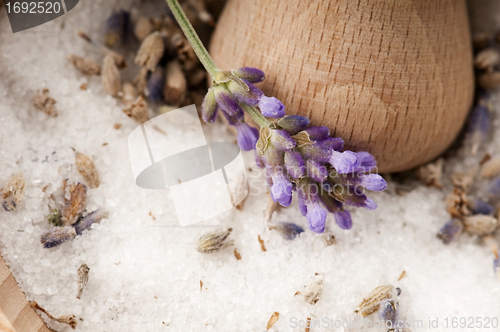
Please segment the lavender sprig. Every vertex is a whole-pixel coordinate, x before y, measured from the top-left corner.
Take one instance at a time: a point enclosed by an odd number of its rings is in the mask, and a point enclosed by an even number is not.
[[[215,121],[218,114],[222,114],[230,125],[236,127],[239,147],[243,150],[256,150],[256,161],[260,168],[265,168],[272,199],[285,207],[291,204],[293,191],[297,192],[300,211],[308,220],[309,228],[316,233],[323,233],[325,229],[327,213],[332,213],[338,226],[343,229],[349,229],[353,226],[350,212],[345,209],[345,205],[375,209],[378,205],[364,194],[365,190],[378,191],[384,190],[387,185],[381,175],[370,173],[376,169],[376,159],[367,152],[353,152],[343,148],[344,143],[341,138],[331,137],[328,127],[310,126],[310,120],[306,117],[295,115],[286,116],[284,104],[274,97],[268,97],[253,84],[262,82],[265,78],[264,72],[256,68],[246,67],[230,71],[223,71],[217,68],[181,8],[177,0],[165,0],[200,60],[212,78],[213,86],[209,89],[202,106],[202,117],[205,122],[211,123]],[[246,124],[244,118],[245,112],[260,127],[260,131]]]

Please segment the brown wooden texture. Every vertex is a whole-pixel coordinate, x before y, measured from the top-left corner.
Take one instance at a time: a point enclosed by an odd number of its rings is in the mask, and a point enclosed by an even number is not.
[[[464,0],[325,0],[321,1],[307,0],[230,0],[226,6],[214,34],[210,49],[216,63],[221,69],[231,69],[246,66],[258,67],[266,72],[266,79],[260,86],[266,94],[275,96],[285,104],[287,113],[310,116],[313,124],[329,126],[333,135],[344,138],[348,149],[369,151],[378,159],[380,172],[390,172],[406,170],[433,159],[444,151],[454,140],[461,129],[471,105],[474,88],[469,26]]]
[[[0,256],[0,332],[49,332],[51,331],[44,323],[28,302],[24,294],[19,287],[1,255]]]

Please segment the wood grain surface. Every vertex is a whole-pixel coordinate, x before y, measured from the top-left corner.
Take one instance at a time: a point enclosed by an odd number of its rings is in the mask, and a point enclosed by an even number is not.
[[[326,0],[322,1],[286,0],[229,0],[219,21],[211,43],[210,51],[217,65],[224,70],[247,66],[259,67],[266,72],[266,80],[259,85],[266,94],[275,96],[285,104],[287,113],[310,116],[313,124],[329,126],[333,135],[344,138],[348,149],[369,151],[378,159],[380,172],[392,172],[406,170],[431,160],[442,153],[454,140],[462,127],[471,105],[474,90],[471,44],[465,0]]]
[[[22,292],[1,255],[0,256],[0,332],[51,332],[52,330],[48,328],[28,302],[23,292]]]

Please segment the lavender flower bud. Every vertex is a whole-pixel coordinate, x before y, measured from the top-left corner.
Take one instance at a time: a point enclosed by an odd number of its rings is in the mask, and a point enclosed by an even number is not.
[[[367,174],[360,177],[361,179],[360,184],[367,189],[373,191],[381,191],[386,189],[387,185],[386,181],[378,174]]]
[[[346,210],[341,210],[343,211],[338,211],[334,213],[334,217],[337,224],[341,229],[348,230],[352,228],[352,220],[350,212]]]
[[[325,166],[318,162],[314,160],[308,160],[307,163],[307,169],[308,173],[307,173],[310,178],[317,182],[321,182],[326,179],[328,175],[328,171]]]
[[[469,125],[467,130],[467,134],[470,138],[472,145],[472,154],[474,155],[479,147],[481,143],[485,141],[489,133],[490,129],[490,122],[491,124],[490,113],[488,107],[482,104],[476,105],[471,113],[469,120]]]
[[[309,118],[297,115],[288,115],[290,116],[285,116],[280,119],[277,121],[277,125],[287,132],[291,135],[294,135],[303,130],[308,126],[310,122]]]
[[[285,131],[283,130],[276,129],[271,131],[270,141],[276,148],[276,149],[284,151],[290,150],[294,148],[296,144],[295,140]]]
[[[237,82],[232,80],[227,83],[227,88],[232,95],[238,100],[243,103],[253,106],[257,104],[259,100],[263,95],[262,91],[261,91],[249,82],[242,80],[247,86],[249,90],[248,91],[241,85]]]
[[[111,14],[106,21],[104,41],[106,46],[111,47],[115,46],[119,43],[123,42],[124,44],[127,40],[128,34],[131,30],[130,23],[130,17],[129,13],[123,10],[120,10]]]
[[[338,151],[342,150],[344,146],[344,142],[342,138],[336,137],[329,137],[317,143],[321,146],[328,149],[331,151],[333,150]]]
[[[376,203],[365,195],[356,193],[356,188],[350,188],[349,187],[351,194],[347,194],[343,196],[343,197],[345,204],[356,207],[363,207],[369,210],[374,210],[378,207]]]
[[[236,116],[234,115],[243,114],[243,111],[234,96],[227,90],[221,86],[214,87],[215,98],[220,108],[229,115]]]
[[[330,164],[335,168],[338,173],[343,174],[351,173],[355,172],[356,166],[356,162],[358,161],[356,153],[346,150],[348,151],[341,152],[333,151],[330,160]]]
[[[265,166],[264,160],[263,159],[258,150],[256,148],[255,153],[255,157],[256,165],[261,168],[264,168]]]
[[[245,123],[241,122],[235,125],[237,132],[237,141],[240,148],[244,151],[249,151],[254,149],[257,141],[259,137],[259,131],[255,128],[252,127]]]
[[[493,214],[494,210],[493,206],[478,198],[476,198],[472,203],[471,201],[470,207],[473,214],[476,214],[489,215]]]
[[[300,153],[296,151],[292,150],[290,151],[286,151],[284,155],[284,159],[285,167],[288,173],[292,178],[297,179],[303,177],[305,174],[305,164]]]
[[[277,98],[273,97],[268,97],[264,95],[262,95],[258,102],[257,106],[258,106],[261,112],[265,117],[278,118],[285,116],[285,107]]]
[[[140,66],[147,68],[150,71],[154,71],[158,63],[162,57],[164,52],[164,42],[160,34],[156,31],[145,38],[140,47],[138,51],[134,62]]]
[[[298,195],[298,201],[299,209],[301,213],[304,217],[307,215],[307,207],[305,203],[305,195],[301,189],[297,190]]]
[[[205,122],[209,123],[213,123],[215,120],[217,116],[217,112],[218,106],[215,97],[215,93],[213,88],[211,88],[205,96],[202,106],[202,117]]]
[[[80,235],[84,232],[82,231],[89,229],[93,223],[98,223],[103,219],[108,218],[109,215],[107,211],[102,209],[98,209],[98,210],[92,212],[88,214],[84,217],[79,220],[74,226],[74,228],[76,232],[76,234]]]
[[[319,197],[321,201],[321,202],[328,212],[333,213],[334,213],[343,209],[343,203],[340,202],[328,194],[325,190],[321,190]]]
[[[315,126],[308,128],[303,131],[307,134],[309,139],[314,142],[323,140],[329,138],[330,134],[330,131],[328,127],[324,127]]]
[[[164,74],[164,70],[162,67],[158,66],[150,76],[147,82],[147,86],[149,94],[148,98],[153,102],[160,102],[163,98],[163,90],[165,82]]]
[[[262,82],[265,78],[265,76],[264,72],[256,68],[250,67],[244,67],[236,70],[233,70],[232,73],[238,77],[247,81],[251,83],[257,83]]]
[[[286,178],[282,172],[278,171],[271,174],[272,178],[273,184],[271,188],[271,198],[276,202],[280,203],[280,205],[287,207],[291,204],[292,196],[292,185],[290,181]]]
[[[441,239],[444,244],[448,244],[454,241],[462,232],[464,227],[463,226],[462,222],[458,219],[453,219],[448,222],[442,227],[437,235],[438,238]]]
[[[298,148],[298,151],[307,159],[312,159],[317,161],[323,163],[329,162],[333,150],[330,148],[320,143],[322,142],[316,142],[318,143],[304,145]]]
[[[54,227],[46,231],[41,235],[40,240],[44,248],[51,248],[59,245],[75,237],[76,233],[74,228],[70,226],[63,227]]]
[[[320,206],[318,201],[306,203],[307,207],[307,212],[306,216],[308,220],[308,224],[311,230],[316,233],[323,233],[325,229],[327,213],[325,209]]]
[[[279,231],[282,236],[286,239],[288,240],[292,240],[296,238],[300,233],[304,232],[303,228],[293,223],[282,222],[278,222],[280,223],[273,224],[269,226],[269,229],[273,229]]]

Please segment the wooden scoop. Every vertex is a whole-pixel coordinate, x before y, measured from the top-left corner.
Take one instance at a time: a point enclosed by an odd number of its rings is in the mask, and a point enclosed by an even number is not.
[[[213,37],[210,50],[217,65],[222,69],[232,69],[250,65],[264,70],[267,78],[260,86],[267,95],[275,96],[285,104],[287,114],[309,115],[313,124],[328,126],[334,135],[344,138],[347,149],[369,151],[378,159],[380,172],[393,172],[407,170],[438,157],[453,141],[463,126],[472,101],[474,85],[470,36],[465,0],[357,0],[326,0],[322,1],[304,0],[230,0],[225,7]]]

